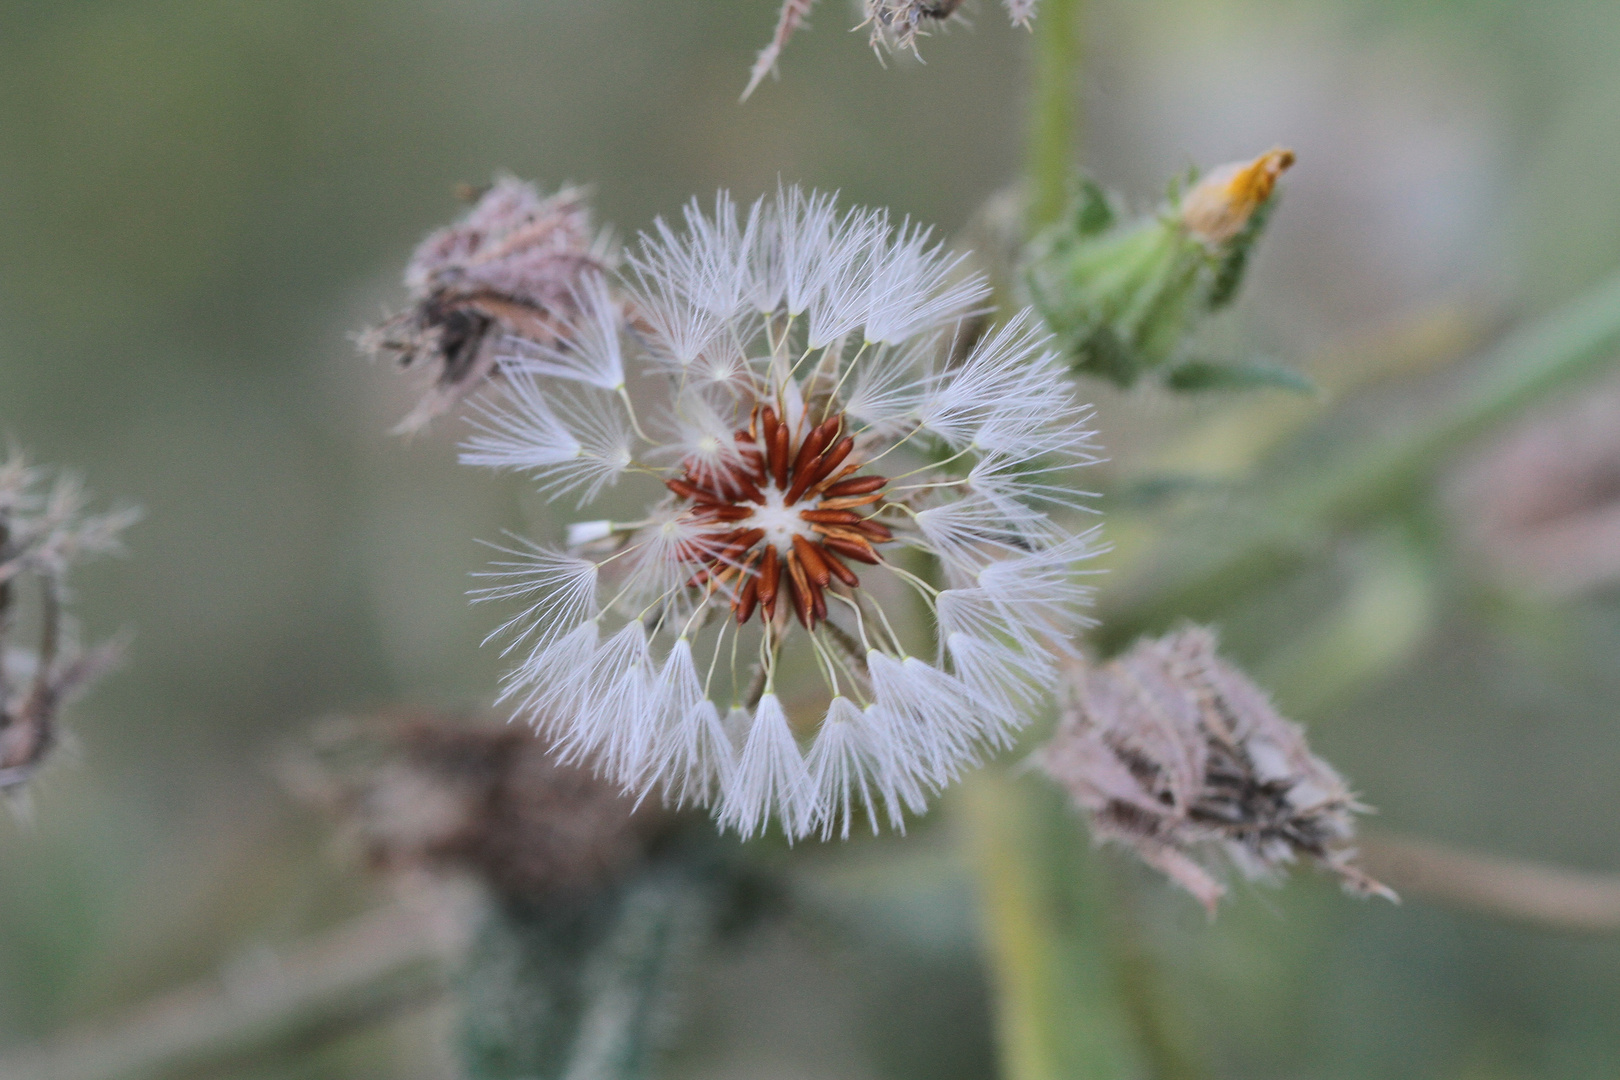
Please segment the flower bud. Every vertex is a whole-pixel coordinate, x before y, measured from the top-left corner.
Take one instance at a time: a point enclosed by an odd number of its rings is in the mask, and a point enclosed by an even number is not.
[[[1232,163],[1219,167],[1197,183],[1180,202],[1181,221],[1192,235],[1210,245],[1224,244],[1236,238],[1250,222],[1258,208],[1270,199],[1278,178],[1296,161],[1293,152],[1285,149],[1274,149],[1247,163]]]
[[[1024,276],[1031,300],[1068,350],[1073,367],[1127,387],[1149,373],[1166,375],[1170,389],[1206,389],[1256,385],[1255,372],[1232,367],[1236,379],[1209,378],[1210,370],[1225,371],[1229,367],[1186,355],[1186,343],[1204,317],[1235,299],[1253,245],[1265,224],[1278,178],[1295,160],[1291,151],[1275,149],[1250,162],[1219,167],[1180,198],[1173,189],[1168,205],[1149,215],[1121,222],[1110,198],[1091,180],[1082,181],[1068,213],[1031,244]],[[1175,371],[1186,362],[1199,365],[1198,379],[1176,379]]]

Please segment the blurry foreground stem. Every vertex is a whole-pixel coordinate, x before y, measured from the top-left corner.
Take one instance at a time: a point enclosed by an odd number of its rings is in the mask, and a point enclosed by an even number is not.
[[[1106,891],[1077,819],[1064,808],[1062,794],[1033,773],[1014,774],[987,768],[964,781],[960,808],[978,880],[985,949],[995,997],[1002,1080],[1109,1080],[1131,1074],[1125,1018],[1116,999],[1107,939]]]
[[[401,908],[382,909],[285,954],[151,1001],[121,1022],[68,1035],[45,1047],[0,1056],[0,1076],[8,1080],[150,1080],[179,1075],[217,1074],[232,1065],[272,1059],[293,1050],[303,1050],[430,1003],[440,996],[459,946],[456,920],[452,915]]]

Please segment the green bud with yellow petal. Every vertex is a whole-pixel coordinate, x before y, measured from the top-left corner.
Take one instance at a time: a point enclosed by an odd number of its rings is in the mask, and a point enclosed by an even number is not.
[[[1181,192],[1172,190],[1167,204],[1149,216],[1123,221],[1111,198],[1092,180],[1081,180],[1066,216],[1031,243],[1024,276],[1032,301],[1070,355],[1075,368],[1128,387],[1147,374],[1160,377],[1169,388],[1185,391],[1241,387],[1267,383],[1255,365],[1227,365],[1185,356],[1185,343],[1203,318],[1234,300],[1252,251],[1273,206],[1277,179],[1295,160],[1291,151],[1276,149],[1250,162],[1222,166]],[[1188,378],[1178,375],[1180,366],[1196,366]]]

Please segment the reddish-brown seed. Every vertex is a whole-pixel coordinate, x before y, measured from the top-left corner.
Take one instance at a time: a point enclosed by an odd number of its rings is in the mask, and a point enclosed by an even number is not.
[[[677,479],[667,479],[664,484],[674,493],[695,502],[718,505],[723,503],[723,499],[715,493],[706,489],[698,487],[686,481]]]
[[[810,585],[805,571],[794,552],[790,552],[786,559],[791,589],[791,598],[795,612],[807,630],[812,626],[814,607]]]
[[[759,596],[768,616],[773,614],[780,581],[780,566],[778,552],[774,544],[766,547],[759,575]]]
[[[837,419],[819,424],[807,434],[794,458],[792,468],[795,476],[802,474],[821,453],[825,449],[836,429]]]
[[[808,509],[800,512],[800,517],[807,522],[829,524],[854,526],[864,520],[861,516],[851,511],[843,510]]]
[[[765,497],[754,481],[746,477],[738,476],[734,478],[734,482],[741,497],[757,504],[763,504]],[[758,478],[763,480],[763,471]]]
[[[846,436],[831,449],[822,455],[811,467],[807,490],[813,494],[844,461],[854,449],[854,438]],[[852,464],[849,468],[851,472],[856,466]]]
[[[852,527],[864,533],[881,542],[887,542],[893,540],[893,533],[885,526],[877,522],[862,518],[858,523],[853,524]]]
[[[822,493],[823,499],[841,498],[875,492],[887,483],[887,478],[880,476],[866,476],[844,480],[829,486]]]
[[[818,504],[817,508],[825,510],[850,509],[874,503],[884,498],[884,492],[876,491],[865,495],[829,499],[824,497]]]
[[[821,543],[831,551],[870,565],[877,565],[881,562],[878,553],[862,538],[851,538],[829,535],[822,538]]]
[[[754,512],[754,508],[749,506],[734,505],[724,506],[713,506],[701,505],[693,512],[702,520],[727,521],[739,521],[750,517]]]
[[[771,446],[771,472],[778,490],[786,490],[790,466],[790,432],[785,424],[779,424],[775,430]]]
[[[811,625],[812,630],[816,623],[827,619],[828,611],[824,588],[811,583],[811,594],[813,609],[813,619]]]
[[[804,441],[794,462],[793,470],[795,479],[784,495],[784,502],[790,505],[797,501],[817,478],[815,470],[819,459],[839,429],[843,419],[841,415],[828,419],[811,431]]]
[[[735,562],[737,557],[764,538],[766,532],[762,529],[756,528],[744,532],[722,550],[715,558],[715,563],[719,565],[727,565]]]
[[[831,573],[847,586],[852,588],[859,587],[859,578],[842,561],[837,555],[822,543],[815,544],[819,553],[824,558]]]
[[[842,480],[861,467],[861,462],[849,462],[836,472],[828,476],[811,487],[806,497],[818,497],[830,486]]]
[[[831,581],[831,571],[814,544],[801,535],[793,535],[792,542],[794,552],[809,578],[815,585],[825,587]]]
[[[733,603],[732,608],[739,625],[745,624],[752,615],[759,600],[758,577],[750,577],[737,598]]]
[[[765,473],[769,473],[774,465],[772,457],[776,442],[776,434],[779,424],[773,408],[766,406],[759,411],[759,443],[762,455],[762,462]]]

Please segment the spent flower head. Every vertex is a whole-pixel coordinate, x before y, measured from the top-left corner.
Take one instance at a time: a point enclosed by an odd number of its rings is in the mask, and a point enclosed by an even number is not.
[[[655,806],[638,807],[613,784],[584,770],[559,764],[529,734],[508,726],[491,726],[421,709],[358,720],[338,719],[321,723],[311,739],[281,759],[281,777],[293,794],[341,821],[346,839],[375,868],[391,872],[456,871],[470,874],[502,897],[531,900],[597,893],[632,873],[671,826],[671,819]]]
[[[502,175],[482,194],[460,223],[431,233],[417,248],[406,268],[405,281],[413,304],[359,337],[362,352],[392,354],[402,367],[425,366],[433,369],[433,383],[396,431],[414,432],[453,407],[495,372],[498,343],[508,334],[548,343],[573,314],[575,290],[583,273],[602,270],[607,258],[606,238],[593,228],[585,191],[570,186],[544,197],[530,184]]]
[[[859,26],[869,28],[871,44],[881,57],[887,52],[906,51],[918,56],[917,39],[927,35],[930,28],[956,17],[965,0],[860,0],[865,19]],[[790,38],[804,25],[816,0],[783,0],[775,30],[769,43],[758,55],[741,99],[746,100],[767,75],[774,75],[782,52]],[[1027,27],[1034,16],[1038,0],[1002,0],[1014,27]]]
[[[120,534],[140,516],[130,509],[103,514],[87,514],[85,493],[75,478],[63,475],[47,486],[46,474],[15,454],[0,464],[0,794],[15,795],[33,777],[60,739],[57,717],[62,705],[115,664],[121,648],[115,642],[91,649],[81,648],[67,610],[69,569],[79,561],[121,550]],[[33,647],[13,643],[13,638],[25,635]]]
[[[1364,810],[1329,764],[1311,754],[1300,727],[1280,717],[1262,691],[1239,670],[1218,657],[1213,633],[1191,626],[1160,639],[1144,639],[1120,659],[1095,669],[1077,666],[1069,672],[1060,729],[1036,759],[1087,814],[1095,837],[1123,845],[1186,889],[1212,911],[1225,890],[1212,863],[1221,856],[1249,878],[1268,877],[1303,856],[1333,872],[1350,891],[1394,895],[1354,866],[1354,814]]]
[[[1067,473],[1093,459],[1087,414],[1025,314],[972,343],[957,339],[982,314],[987,288],[923,228],[870,209],[839,210],[831,196],[789,187],[742,210],[722,193],[711,214],[692,203],[681,231],[661,221],[630,256],[617,288],[603,279],[579,295],[580,314],[570,333],[551,346],[519,345],[463,454],[463,462],[530,471],[547,491],[591,502],[607,485],[634,479],[650,496],[634,519],[576,522],[563,549],[524,542],[509,552],[483,595],[527,604],[505,627],[520,658],[506,693],[570,761],[588,761],[631,791],[712,807],[724,825],[750,836],[777,819],[789,836],[845,834],[855,818],[895,826],[991,747],[1006,745],[1054,677],[1087,595],[1079,566],[1096,551],[1093,533],[1071,527],[1085,509]]]

